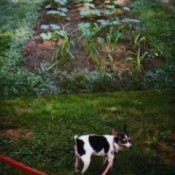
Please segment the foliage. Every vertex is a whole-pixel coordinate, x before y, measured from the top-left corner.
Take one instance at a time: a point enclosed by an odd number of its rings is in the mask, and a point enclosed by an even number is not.
[[[145,37],[140,35],[140,32],[134,39],[134,45],[133,47],[135,51],[136,49],[136,58],[133,64],[134,64],[134,69],[137,71],[141,71],[142,69],[142,63],[145,58],[148,54],[148,50],[147,52],[145,48],[146,46],[146,39]]]
[[[2,0],[0,3],[0,16],[1,14],[0,23],[0,30],[2,31],[0,35],[0,48],[2,48],[4,52],[0,52],[0,82],[1,96],[13,96],[32,95],[36,94],[35,89],[39,84],[43,84],[42,77],[33,73],[28,72],[28,71],[21,68],[22,60],[23,50],[22,46],[25,42],[33,33],[31,29],[31,24],[35,21],[38,16],[38,8],[43,2],[43,0],[39,0],[35,1],[33,0],[29,2],[27,1],[22,2],[12,1],[8,1]]]
[[[169,66],[164,66],[160,68],[153,71],[151,71],[147,72],[145,76],[144,77],[143,86],[144,84],[145,89],[175,89],[175,65],[167,65]]]
[[[84,72],[72,73],[70,77],[70,75],[66,73],[60,74],[61,79],[60,77],[59,83],[61,87],[60,91],[68,93],[77,92],[97,92],[106,91],[110,90],[112,82],[112,74],[102,71],[98,70],[100,71],[94,71],[89,74],[88,74]],[[104,85],[104,81],[106,82]]]
[[[54,0],[54,2],[60,5],[64,5],[69,1],[67,0]]]
[[[162,7],[158,1],[145,0],[135,1],[131,3],[131,8],[119,6],[110,1],[109,3],[104,3],[104,1],[80,0],[75,1],[80,5],[80,13],[82,17],[78,26],[72,33],[67,33],[67,24],[64,28],[55,23],[41,24],[39,33],[42,40],[47,40],[56,43],[55,52],[48,65],[41,65],[37,70],[32,72],[25,70],[23,61],[24,47],[24,43],[33,36],[32,26],[38,18],[39,9],[44,0],[18,1],[17,0],[9,1],[1,0],[0,5],[0,74],[0,82],[1,94],[6,96],[11,95],[32,95],[55,94],[63,92],[89,92],[121,90],[160,89],[164,88],[173,90],[175,82],[173,76],[174,62],[175,34],[174,27],[175,19],[173,14]],[[68,14],[70,5],[68,0],[55,0],[53,1],[48,1],[45,9],[46,13],[55,15],[65,19],[63,23],[70,21]],[[87,56],[88,64],[92,64],[86,70],[74,68],[74,63],[76,64],[78,57],[75,58],[72,51],[76,45],[73,44],[77,44],[78,49],[82,49],[83,53]],[[54,16],[47,15],[48,19]],[[69,71],[63,68],[68,67]]]
[[[157,1],[146,0],[142,0],[140,1],[136,1],[134,8],[137,13],[139,13],[140,19],[141,19],[143,24],[141,28],[140,27],[140,31],[147,39],[152,48],[154,48],[157,53],[161,55],[165,58],[169,60],[171,60],[174,56],[175,41],[175,37],[174,32],[175,34],[175,29],[173,24],[175,23],[175,18],[174,14],[170,12],[166,9],[161,6],[159,2],[158,4]]]
[[[96,9],[93,3],[89,3],[92,1],[85,1],[83,5],[83,6],[80,11],[80,15],[83,17],[90,17],[91,18],[92,17],[101,16],[101,14],[100,10]]]
[[[174,14],[163,7],[160,3],[160,2],[155,1],[151,1],[141,0],[142,1],[137,1],[134,6],[135,12],[139,13],[140,18],[143,24],[139,29],[139,32],[146,38],[147,42],[150,46],[151,49],[147,50],[143,55],[145,59],[149,59],[153,60],[157,59],[161,59],[160,61],[164,60],[163,65],[161,65],[154,70],[146,72],[145,73],[143,84],[143,87],[147,89],[149,88],[154,89],[161,89],[166,88],[164,89],[174,88],[175,80],[173,77],[174,71],[174,59],[175,37],[174,32],[175,34],[175,29],[173,25],[174,22],[175,24],[175,18]],[[146,58],[145,56],[146,53]]]
[[[97,23],[91,23],[93,24],[87,23],[80,23],[79,26],[79,28],[82,33],[82,37],[85,37],[86,38],[85,49],[87,53],[88,54],[93,57],[95,56],[97,50],[96,47],[96,37],[98,32],[100,32],[101,28],[99,27]]]
[[[122,33],[117,28],[113,26],[111,26],[109,30],[109,34],[108,32],[107,35],[106,39],[109,46],[112,50],[113,51],[114,51],[120,38],[122,37]]]
[[[37,77],[33,74],[32,73],[30,74],[26,71],[20,69],[16,70],[17,69],[11,70],[10,70],[7,68],[5,68],[9,70],[4,70],[4,66],[3,68],[0,72],[0,80],[1,84],[0,87],[1,91],[1,95],[8,96],[9,94],[13,96],[19,96],[24,94],[29,95],[34,95],[34,89],[39,82],[39,77]]]
[[[70,39],[69,35],[64,29],[64,28],[61,30],[56,32],[57,39],[61,41],[59,47],[56,47],[56,50],[54,55],[53,55],[50,67],[52,68],[56,67],[57,68],[64,63],[68,61],[69,61],[74,58],[74,57],[71,52],[71,47],[72,41],[70,41]]]
[[[50,15],[57,15],[61,17],[65,17],[68,15],[66,14],[68,10],[66,9],[68,8],[62,7],[58,7],[57,10],[51,10],[47,11],[47,14]]]
[[[2,60],[4,56],[5,57],[7,51],[10,47],[10,43],[12,39],[11,33],[9,32],[5,32],[7,31],[0,30],[0,63],[2,61],[1,58]]]

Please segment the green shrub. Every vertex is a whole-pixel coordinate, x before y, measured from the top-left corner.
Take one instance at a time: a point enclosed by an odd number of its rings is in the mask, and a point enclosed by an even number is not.
[[[69,93],[72,92],[91,92],[106,91],[110,90],[112,82],[112,74],[102,71],[98,70],[100,71],[93,71],[89,73],[83,72],[77,72],[70,74],[72,75],[65,73],[60,73],[58,83],[60,85],[61,89],[61,91]]]
[[[147,89],[175,89],[175,65],[168,65],[170,66],[166,66],[155,70],[156,71],[151,71],[147,72],[145,76],[144,75],[143,87]]]
[[[35,76],[34,74],[28,72],[21,69],[11,69],[5,68],[3,67],[0,71],[0,79],[1,85],[0,83],[1,95],[4,96],[15,96],[30,95],[34,95],[35,93],[35,88],[38,83],[40,78]]]

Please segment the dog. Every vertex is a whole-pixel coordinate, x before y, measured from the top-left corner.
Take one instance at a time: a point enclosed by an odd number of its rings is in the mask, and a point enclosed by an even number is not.
[[[112,167],[114,158],[115,157],[114,153],[117,152],[118,152],[124,147],[131,148],[132,146],[131,140],[127,133],[126,129],[126,125],[124,128],[124,132],[118,133],[116,129],[113,128],[112,130],[112,134],[110,135],[95,135],[97,134],[83,135],[78,137],[77,135],[75,136],[74,137],[75,145],[74,143],[75,159],[75,172],[79,171],[78,170],[79,160],[81,159],[84,165],[82,172],[83,173],[87,170],[90,164],[91,158],[92,155],[105,157],[105,159],[104,164],[108,159],[108,164],[102,175],[106,175],[111,167]]]

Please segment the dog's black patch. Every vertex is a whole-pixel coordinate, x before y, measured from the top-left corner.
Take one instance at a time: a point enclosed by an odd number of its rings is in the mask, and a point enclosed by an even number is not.
[[[114,137],[114,142],[117,143],[119,142],[119,137],[115,136],[117,137]]]
[[[91,146],[97,153],[101,151],[103,148],[105,153],[106,154],[109,150],[109,144],[107,140],[104,136],[94,135],[90,136],[89,137],[89,142]]]
[[[86,153],[83,147],[84,146],[84,142],[81,140],[77,138],[76,141],[78,154],[81,156],[85,154]]]
[[[129,141],[125,138],[125,135],[126,134],[122,133],[120,135],[120,140],[121,144],[125,144]]]
[[[128,142],[130,142],[130,138],[129,140],[126,133],[119,133],[116,139],[115,137],[114,139],[116,143],[125,144]]]

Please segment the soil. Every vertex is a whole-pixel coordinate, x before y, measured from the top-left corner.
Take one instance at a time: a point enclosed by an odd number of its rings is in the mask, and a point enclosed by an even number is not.
[[[155,147],[155,150],[165,159],[170,161],[175,162],[175,141],[170,141],[172,142],[167,143],[169,142],[165,143],[167,142],[162,142],[158,143]]]
[[[46,14],[48,10],[55,10],[53,9],[48,9],[44,8],[48,5],[48,2],[44,5],[40,13],[39,21],[33,26],[34,34],[33,38],[28,41],[25,45],[25,49],[24,58],[25,68],[31,71],[39,69],[41,66],[52,62],[52,60],[55,56],[55,54],[62,43],[60,38],[58,42],[52,41],[43,41],[39,35],[44,31],[40,28],[42,24],[48,25],[49,24],[56,24],[60,26],[65,26],[65,30],[71,35],[77,36],[73,40],[73,44],[71,44],[71,52],[74,57],[65,62],[61,63],[59,67],[60,71],[72,72],[76,72],[83,71],[89,72],[95,69],[96,67],[94,60],[88,55],[83,46],[84,46],[85,41],[77,37],[81,34],[76,30],[80,22],[92,22],[95,20],[92,18],[89,19],[81,17],[79,11],[82,7],[82,3],[77,3],[73,0],[69,0],[68,4],[65,6],[68,8],[68,12],[66,18],[61,18],[59,19],[51,15]],[[107,45],[103,45],[100,49],[98,56],[98,59],[100,59],[101,65],[107,69],[110,69],[110,71],[122,71],[126,72],[131,68],[132,56],[129,54],[128,49],[130,47],[128,41],[119,43],[115,50],[112,54],[113,60],[106,59],[106,55],[110,54],[110,49]],[[167,7],[171,10],[175,12],[175,4],[169,0],[161,0],[162,4]],[[144,66],[146,70],[151,68],[160,63],[151,63],[147,62]],[[129,4],[129,0],[121,0],[120,2],[126,5]],[[128,17],[126,13],[121,13],[119,17]],[[96,5],[99,5],[97,0],[95,1]]]
[[[39,21],[38,23],[34,25],[35,34],[33,38],[26,43],[25,47],[25,51],[24,60],[27,67],[27,68],[32,69],[38,69],[41,65],[51,61],[55,51],[59,44],[55,42],[51,41],[43,41],[40,37],[40,35],[43,31],[39,27],[43,24],[47,25],[48,24],[66,25],[66,32],[71,33],[77,28],[78,24],[81,20],[78,9],[79,9],[79,5],[74,3],[74,1],[70,1],[68,5],[69,9],[66,20],[61,20],[61,21],[53,17],[51,17],[46,14],[47,10],[45,8],[41,10]],[[87,57],[86,56],[85,52],[84,52],[73,45],[71,49],[73,55],[80,58],[80,59],[79,63],[81,68],[82,64],[86,64],[86,68],[88,65],[86,61],[80,61],[83,60]]]
[[[7,129],[5,130],[0,130],[0,135],[2,135],[14,140],[14,139],[25,138],[29,137],[29,136],[33,133],[26,129]]]
[[[25,47],[25,51],[24,58],[25,68],[29,70],[36,70],[43,65],[51,62],[57,50],[60,46],[61,41],[57,42],[51,41],[43,41],[39,35],[44,31],[40,28],[42,24],[48,25],[46,24],[56,24],[60,26],[66,26],[65,29],[70,35],[72,33],[77,36],[81,34],[79,32],[75,32],[80,22],[91,22],[95,19],[90,19],[82,18],[79,13],[80,8],[82,7],[82,3],[77,3],[73,0],[69,0],[68,4],[66,6],[68,9],[67,17],[63,19],[59,19],[52,16],[46,14],[48,9],[45,9],[46,3],[41,11],[38,23],[34,24],[33,28],[35,33],[32,39],[29,40],[24,47]],[[80,39],[74,38],[74,44],[71,45],[71,52],[74,57],[67,62],[62,64],[59,68],[68,72],[77,71],[90,71],[95,69],[95,65],[93,60],[88,56],[83,47],[85,41]],[[130,64],[123,63],[123,57],[127,56],[126,50],[127,46],[127,43],[120,43],[116,50],[114,54],[113,67],[115,71],[115,69],[128,70],[130,66]],[[101,55],[100,53],[99,56],[102,60],[102,64],[111,66],[109,62],[104,58],[103,54],[106,54],[109,50],[108,46],[104,46],[101,51]],[[122,0],[122,4],[126,4],[130,2],[127,0]],[[54,10],[53,8],[48,10]]]
[[[170,0],[160,0],[161,3],[173,12],[175,12],[175,4]]]

